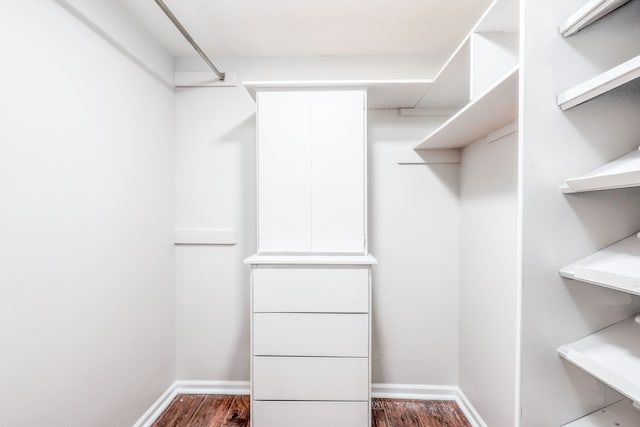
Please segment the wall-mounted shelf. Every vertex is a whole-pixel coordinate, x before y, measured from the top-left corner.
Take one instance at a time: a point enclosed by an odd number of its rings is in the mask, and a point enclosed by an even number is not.
[[[564,425],[563,427],[635,427],[640,426],[640,410],[634,407],[632,402],[626,398],[577,420]]]
[[[238,243],[238,232],[234,229],[175,229],[175,245],[234,245]]]
[[[640,78],[640,56],[637,56],[603,73],[580,84],[559,94],[557,98],[557,103],[562,110],[567,110],[625,84],[635,79]]]
[[[640,324],[632,317],[572,343],[562,346],[557,350],[560,356],[599,380],[637,403],[640,402]]]
[[[635,234],[561,269],[560,274],[564,277],[629,293],[640,295],[640,238]]]
[[[610,13],[611,12],[630,1],[631,0],[590,0],[567,19],[559,28],[560,33],[565,37],[569,37],[582,29]]]
[[[579,177],[568,179],[562,189],[563,193],[572,193],[611,189],[640,186],[640,150],[634,150],[591,172]]]
[[[519,67],[515,66],[480,96],[468,104],[422,141],[415,149],[452,148],[460,148],[468,145],[486,136],[493,131],[510,123],[518,118],[518,87]]]
[[[392,109],[413,107],[418,103],[425,92],[433,85],[433,79],[398,79],[396,80],[298,80],[276,81],[244,81],[243,84],[255,100],[256,90],[275,89],[281,89],[330,88],[367,88],[367,95],[368,109]]]

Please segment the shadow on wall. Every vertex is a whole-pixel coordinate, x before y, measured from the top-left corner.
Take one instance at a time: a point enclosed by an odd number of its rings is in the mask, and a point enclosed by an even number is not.
[[[243,259],[254,254],[257,248],[256,238],[257,234],[256,199],[256,114],[253,113],[238,123],[232,128],[211,142],[217,144],[227,144],[235,146],[240,150],[239,160],[240,164],[234,170],[236,175],[233,180],[238,183],[242,193],[240,210],[241,224],[238,231],[239,235],[240,254]],[[250,361],[248,357],[247,346],[247,341],[250,334],[250,316],[242,314],[241,319],[240,333],[237,337],[234,353],[239,356],[231,359],[227,372],[242,372],[248,369]],[[241,301],[246,301],[246,309],[245,313],[249,313],[250,267],[242,263],[237,263],[238,275],[246,286],[240,286],[238,290]]]

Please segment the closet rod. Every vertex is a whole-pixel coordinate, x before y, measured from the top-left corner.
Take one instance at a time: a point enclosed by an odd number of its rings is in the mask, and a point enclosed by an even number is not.
[[[221,81],[225,81],[225,73],[219,71],[191,36],[186,29],[180,22],[177,18],[166,5],[163,0],[155,0],[156,4],[160,7],[165,14],[172,22],[190,44]]]

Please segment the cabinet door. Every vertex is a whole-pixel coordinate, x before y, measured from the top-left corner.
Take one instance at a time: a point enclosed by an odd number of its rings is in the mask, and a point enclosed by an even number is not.
[[[310,143],[311,133],[310,92],[288,91],[261,91],[257,95],[258,174],[258,251],[263,253],[278,252],[311,252],[311,185],[310,164],[311,160]]]
[[[340,91],[317,91],[311,93],[311,184],[312,252],[329,253],[364,253],[365,219],[365,94],[364,90],[342,90]]]

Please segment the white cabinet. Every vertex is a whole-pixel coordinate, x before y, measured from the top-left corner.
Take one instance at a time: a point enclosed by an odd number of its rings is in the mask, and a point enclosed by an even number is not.
[[[367,427],[370,423],[370,311],[371,265],[377,262],[366,252],[366,91],[359,89],[286,90],[273,89],[257,91],[258,233],[258,253],[244,261],[251,265],[251,347],[252,427],[297,426],[302,418],[309,425]]]
[[[252,375],[252,427],[273,427],[272,418],[282,414],[287,419],[289,410],[299,415],[301,419],[315,419],[315,414],[323,410],[322,419],[340,420],[343,415],[352,422],[349,427],[367,427],[369,423],[370,379],[370,265],[339,266],[330,264],[331,257],[326,257],[327,265],[311,267],[305,264],[304,256],[300,256],[300,263],[295,265],[252,264],[251,275],[252,317],[251,321]],[[283,425],[294,425],[283,421]]]
[[[257,92],[258,198],[258,253],[345,253],[362,254],[366,252],[365,230],[366,224],[366,92],[362,90],[322,90],[292,91],[265,90]]]

